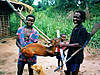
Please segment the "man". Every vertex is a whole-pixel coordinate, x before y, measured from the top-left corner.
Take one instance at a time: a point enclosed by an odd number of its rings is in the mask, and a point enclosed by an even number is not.
[[[37,58],[35,54],[32,58],[31,56],[31,58],[25,57],[21,51],[21,48],[29,44],[33,43],[37,43],[38,42],[38,38],[39,34],[32,26],[35,20],[35,17],[31,14],[27,16],[26,19],[26,25],[22,27],[18,28],[18,30],[16,34],[17,34],[17,37],[16,44],[19,48],[19,53],[18,64],[18,68],[17,75],[22,75],[25,64],[28,64],[29,75],[33,75],[33,70],[31,69],[31,65],[36,64],[36,60]]]
[[[86,41],[87,39],[88,33],[84,27],[83,28],[82,22],[84,22],[86,17],[85,18],[86,15],[84,11],[75,11],[74,13],[73,20],[75,27],[73,28],[70,40],[69,45],[67,45],[68,47],[68,53],[67,58],[68,58],[76,51],[83,46],[83,45]],[[83,61],[84,57],[83,50],[82,50],[79,52],[74,56],[73,57],[73,58],[66,63],[67,70],[65,72],[66,75],[78,75],[79,70],[80,66],[80,65]]]

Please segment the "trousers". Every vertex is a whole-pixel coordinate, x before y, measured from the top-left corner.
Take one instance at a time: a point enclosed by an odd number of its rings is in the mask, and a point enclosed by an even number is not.
[[[79,70],[80,66],[80,64],[66,64],[67,68],[68,69],[64,71],[65,73],[65,75],[78,75]]]
[[[29,75],[33,75],[33,68],[32,70],[31,65],[34,65],[32,63],[20,62],[20,64],[19,62],[17,66],[18,68],[17,75],[22,75],[23,73],[23,71],[25,64],[28,64],[28,67]]]

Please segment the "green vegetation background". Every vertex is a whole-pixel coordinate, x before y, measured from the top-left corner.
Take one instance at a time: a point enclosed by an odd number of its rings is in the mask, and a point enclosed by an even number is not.
[[[78,10],[76,9],[69,10],[70,9],[72,8],[70,8],[69,7],[68,11],[64,9],[58,8],[51,6],[50,6],[44,10],[40,8],[40,9],[37,10],[37,8],[35,8],[32,14],[34,14],[36,18],[35,22],[34,24],[43,32],[49,37],[52,38],[56,38],[57,36],[57,30],[60,30],[60,34],[64,33],[65,35],[66,33],[67,39],[66,39],[67,41],[70,37],[73,27],[74,27],[72,19],[72,16],[70,16],[73,11]],[[96,4],[93,6],[88,7],[90,8],[89,11],[90,15],[90,19],[87,19],[83,24],[86,28],[88,32],[91,32],[93,26],[96,21],[100,23],[100,3],[98,4]],[[18,16],[14,13],[10,15],[11,30],[11,34],[12,36],[15,35],[15,34],[17,30],[20,25],[20,20]],[[100,49],[100,29],[92,38],[89,44],[89,47],[98,48]],[[27,12],[22,12],[22,13],[26,18],[26,15],[30,14]],[[84,10],[85,12],[85,9],[81,9]],[[24,22],[23,25],[25,25]]]

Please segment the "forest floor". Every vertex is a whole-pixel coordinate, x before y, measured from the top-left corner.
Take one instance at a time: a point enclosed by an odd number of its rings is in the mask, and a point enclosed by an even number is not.
[[[1,39],[0,42],[0,75],[18,75],[16,74],[17,70],[17,66],[18,52],[18,48],[15,43],[15,38],[4,38],[6,39]],[[85,50],[85,57],[83,63],[81,65],[79,75],[100,75],[100,49],[91,49],[89,53],[88,51],[88,47],[86,47]],[[47,56],[49,57],[38,56],[37,59],[37,64],[42,65],[43,68],[47,75],[64,75],[64,73],[61,74],[61,72],[54,72],[54,71],[57,67],[57,61],[56,57],[51,57]],[[28,71],[27,66],[26,64],[24,70],[23,75],[28,75]],[[91,54],[94,52],[99,53],[97,54]]]

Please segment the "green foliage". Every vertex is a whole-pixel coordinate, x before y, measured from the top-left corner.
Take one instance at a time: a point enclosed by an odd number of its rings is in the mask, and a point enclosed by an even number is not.
[[[6,73],[2,71],[1,72],[0,70],[0,75],[2,75]]]
[[[53,38],[57,37],[57,35],[56,31],[59,30],[60,30],[60,34],[65,33],[67,35],[67,39],[69,39],[73,28],[74,27],[73,24],[72,19],[70,19],[66,18],[70,15],[68,13],[71,9],[71,11],[74,10],[78,9],[75,3],[75,1],[78,1],[76,0],[75,0],[73,4],[73,2],[68,2],[71,0],[66,0],[65,5],[67,4],[69,5],[67,9],[66,7],[68,6],[65,6],[66,10],[61,7],[62,8],[58,8],[56,7],[55,9],[55,6],[51,6],[47,8],[45,9],[47,10],[42,10],[41,8],[41,12],[39,8],[39,11],[37,6],[37,10],[38,10],[37,12],[33,12],[34,16],[35,14],[36,19],[35,24],[41,31],[45,33],[48,37]],[[99,18],[100,14],[99,12],[100,10],[100,3],[96,4],[92,2],[94,1],[89,1],[87,0],[89,4],[89,10],[91,18],[89,21],[89,19],[85,21],[86,22],[82,24],[86,27],[86,28],[88,32],[91,32],[93,26],[96,21],[100,23],[100,16]],[[95,48],[100,48],[100,29],[91,39],[90,43],[88,45]],[[16,31],[19,26],[19,20],[14,13],[13,15],[12,13],[11,18],[11,29],[12,27],[11,31],[13,32],[17,32]],[[26,17],[27,14],[30,14],[27,12],[22,12],[22,14]],[[85,9],[85,6],[86,5],[84,5],[84,7],[81,7],[81,9]],[[83,4],[84,4],[86,3],[85,2],[84,0],[83,0]],[[91,5],[92,3],[93,5],[93,6]],[[94,10],[95,8],[95,12]]]
[[[99,38],[100,34],[100,29],[98,32],[97,31],[93,37],[92,36],[90,43],[89,41],[89,46],[91,46],[93,48],[100,48],[100,36]],[[92,30],[92,28],[95,22],[98,22],[100,24],[99,20],[100,22],[100,17],[98,16],[99,17],[94,17],[90,20],[86,20],[86,23],[85,21],[84,25],[87,29],[88,32],[91,32]]]
[[[92,52],[92,54],[96,54],[96,52]]]
[[[10,27],[11,36],[14,36],[15,35],[17,31],[20,26],[20,18],[15,14],[17,13],[12,13],[10,16],[10,25],[11,29]],[[27,12],[22,12],[23,16],[25,17],[30,13]],[[22,21],[22,25],[26,25],[23,23]]]
[[[100,13],[98,13],[98,12],[100,12],[100,3],[92,5],[89,6],[90,9],[89,8],[90,12],[92,12],[92,15],[96,19],[96,17],[100,16]],[[93,10],[93,9],[95,9]],[[96,10],[94,11],[94,10]],[[97,13],[96,12],[97,12]]]
[[[22,2],[31,6],[32,6],[32,5],[34,1],[35,0],[21,0]]]
[[[15,35],[16,32],[19,26],[19,22],[20,22],[18,17],[17,17],[15,13],[12,13],[10,16],[10,27],[11,27],[10,31],[12,36]]]
[[[36,18],[35,25],[43,32],[49,37],[52,38],[57,37],[57,35],[56,31],[59,30],[60,30],[60,33],[64,33],[68,36],[67,40],[69,38],[71,31],[73,27],[72,21],[67,19],[66,20],[67,14],[66,16],[66,17],[65,17],[64,13],[59,13],[59,10],[56,10],[51,7],[52,8],[48,8],[47,10],[35,13]]]
[[[56,31],[59,30],[60,30],[60,34],[63,33],[65,33],[67,35],[67,39],[71,38],[70,37],[70,33],[71,34],[73,28],[73,24],[72,19],[67,19],[67,15],[68,16],[66,11],[61,11],[57,9],[55,9],[52,7],[51,7],[46,10],[35,13],[36,19],[35,25],[43,32],[49,37],[52,38],[58,37],[55,35],[57,35]],[[88,32],[91,32],[92,30],[92,28],[95,22],[99,22],[100,24],[99,20],[100,22],[100,17],[98,16],[92,16],[90,20],[86,20],[84,24],[83,22],[83,24],[86,28]],[[92,47],[96,48],[100,48],[100,41],[99,43],[100,39],[100,36],[99,38],[100,34],[99,35],[100,31],[100,30],[91,38],[91,42],[90,40],[89,46],[92,45]],[[92,12],[89,13],[92,14]],[[97,13],[99,13],[98,11]]]

